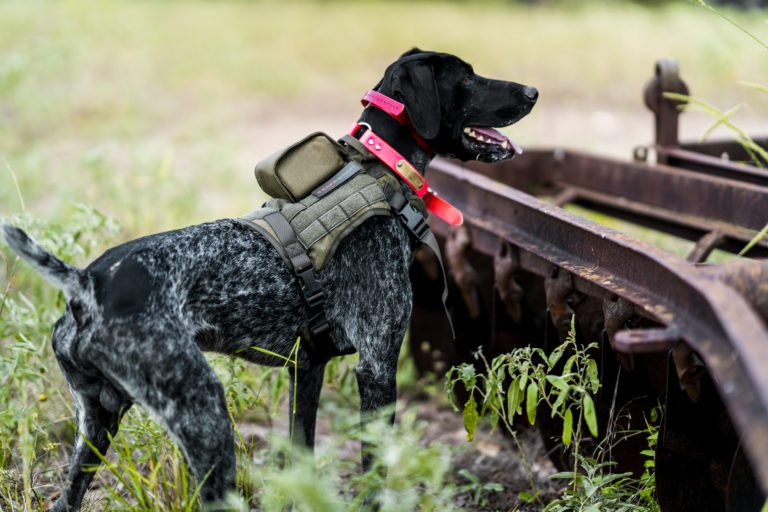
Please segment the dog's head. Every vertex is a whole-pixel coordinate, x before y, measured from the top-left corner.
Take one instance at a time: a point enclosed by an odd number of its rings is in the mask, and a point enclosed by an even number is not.
[[[512,82],[489,79],[475,74],[471,65],[453,55],[414,49],[403,55],[386,69],[384,77],[376,87],[378,91],[403,103],[413,128],[438,155],[466,160],[477,160],[492,162],[508,159],[521,151],[519,147],[495,129],[513,124],[530,112],[538,97],[537,89]]]

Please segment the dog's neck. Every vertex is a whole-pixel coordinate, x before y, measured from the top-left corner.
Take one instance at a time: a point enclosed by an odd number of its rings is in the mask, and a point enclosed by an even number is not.
[[[424,174],[433,156],[427,153],[416,141],[413,137],[409,128],[402,125],[388,114],[374,107],[370,106],[365,108],[358,122],[369,124],[374,132],[391,146],[411,163],[420,173]]]

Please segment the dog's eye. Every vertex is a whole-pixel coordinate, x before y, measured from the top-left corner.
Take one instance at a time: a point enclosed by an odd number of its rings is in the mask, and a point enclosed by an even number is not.
[[[467,87],[471,85],[473,81],[471,77],[465,77],[461,82],[462,85]]]

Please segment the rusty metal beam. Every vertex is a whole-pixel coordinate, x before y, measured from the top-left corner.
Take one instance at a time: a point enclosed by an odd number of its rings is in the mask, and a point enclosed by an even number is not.
[[[768,331],[748,302],[733,288],[700,272],[695,266],[654,247],[579,217],[488,177],[446,161],[435,161],[430,170],[431,182],[446,198],[463,210],[466,221],[471,228],[473,248],[492,257],[502,241],[520,248],[520,268],[540,273],[546,265],[572,273],[575,289],[582,282],[604,293],[594,293],[599,297],[611,293],[632,303],[649,317],[672,330],[701,356],[714,380],[740,435],[764,491],[768,492],[768,374],[764,370],[764,362],[768,360]],[[723,202],[717,201],[715,205],[702,205],[697,212],[717,212],[749,222],[749,217],[741,217],[736,208],[747,209],[746,203],[736,204],[732,210]],[[685,192],[685,179],[694,184],[692,176],[681,170],[680,178],[664,175],[671,183],[669,189],[680,187]],[[745,194],[745,201],[765,193],[752,185],[742,184],[735,192]],[[434,222],[433,229],[444,236],[448,235],[447,226]],[[582,171],[581,179],[586,179],[587,167],[579,167]],[[604,174],[610,166],[603,166]],[[640,191],[650,195],[654,191]],[[721,189],[725,194],[729,186]]]
[[[706,256],[715,248],[726,250],[735,253],[740,252],[756,234],[756,230],[752,230],[731,224],[715,221],[665,208],[656,207],[612,195],[599,193],[584,189],[571,189],[575,192],[570,202],[626,221],[631,222],[689,240],[708,244],[703,248],[702,257]],[[768,257],[768,241],[762,241],[749,252],[749,257]],[[716,237],[706,237],[714,231],[718,233]]]
[[[740,161],[745,162],[749,160],[749,156],[746,152],[741,144],[732,140],[714,140],[716,141],[698,142],[684,142],[680,144],[680,149],[711,156],[721,159],[725,155],[728,160],[738,162]],[[765,149],[768,149],[768,138],[762,137],[752,137],[753,142]]]
[[[554,176],[558,183],[577,186],[597,192],[700,218],[708,222],[715,221],[756,230],[761,229],[765,224],[768,213],[768,186],[759,186],[738,181],[702,175],[698,173],[664,166],[653,166],[637,163],[626,163],[576,152],[561,152],[561,164]]]
[[[666,165],[697,172],[712,176],[730,179],[763,186],[768,186],[768,170],[738,162],[727,160],[714,156],[679,148],[658,146],[656,149],[659,161],[663,161]]]
[[[708,176],[697,172],[663,166],[653,166],[642,163],[621,161],[573,151],[553,150],[532,150],[513,161],[492,166],[468,162],[467,167],[496,181],[532,193],[556,196],[557,201],[573,201],[605,213],[695,241],[714,229],[723,233],[723,240],[717,247],[737,253],[763,227],[768,219],[768,187],[730,179]],[[749,255],[755,257],[768,257],[768,241],[764,241]]]

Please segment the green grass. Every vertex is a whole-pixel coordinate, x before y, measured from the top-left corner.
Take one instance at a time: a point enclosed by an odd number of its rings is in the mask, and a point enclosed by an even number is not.
[[[526,7],[505,2],[435,2],[165,1],[9,0],[0,4],[0,216],[27,226],[55,252],[81,267],[109,245],[140,235],[249,211],[264,199],[250,172],[255,162],[269,152],[312,130],[342,131],[357,117],[360,93],[377,82],[387,64],[411,46],[455,52],[474,64],[478,73],[537,85],[542,97],[533,114],[508,132],[525,145],[572,145],[608,152],[651,139],[650,118],[641,103],[640,91],[659,56],[676,56],[693,93],[726,108],[738,100],[763,108],[768,96],[735,85],[737,80],[759,81],[768,69],[768,61],[751,40],[707,12],[682,1],[657,10],[620,2],[571,2],[564,6]],[[62,298],[2,247],[0,255],[0,510],[41,510],[62,475],[73,437],[71,399],[50,350],[50,327],[62,308]],[[112,507],[166,510],[183,508],[194,491],[179,454],[161,430],[135,410],[117,438],[120,456],[109,455],[128,485],[119,483],[108,470],[96,475],[103,486],[88,496]],[[287,376],[223,358],[213,358],[236,421],[280,426],[280,398],[287,393]],[[387,498],[404,508],[445,508],[452,492],[442,447],[420,452],[411,432],[399,432],[417,463],[409,465],[396,454],[384,455],[399,465]],[[240,487],[248,498],[271,511],[296,498],[289,483],[307,474],[281,473],[263,445],[241,438]],[[339,482],[352,471],[332,448],[321,462],[325,479],[301,484],[330,507],[355,507],[354,495],[337,493]],[[356,402],[352,360],[330,369],[326,405],[336,416],[355,417]],[[765,34],[764,13],[731,14],[739,23],[757,34]],[[341,440],[353,435],[348,425],[335,425],[334,434]],[[358,489],[374,489],[382,481],[357,481]],[[26,202],[23,216],[14,174]],[[619,125],[604,127],[606,118],[618,120]],[[103,215],[77,204],[94,205]]]

